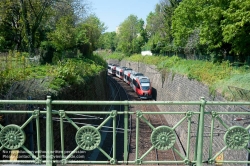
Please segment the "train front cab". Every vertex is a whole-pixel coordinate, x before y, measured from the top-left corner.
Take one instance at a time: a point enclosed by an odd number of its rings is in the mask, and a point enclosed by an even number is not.
[[[144,99],[151,99],[152,97],[152,89],[151,84],[149,79],[145,77],[143,78],[138,77],[137,79],[133,79],[132,82],[133,80],[133,85],[132,87],[134,91],[135,91],[139,98]]]

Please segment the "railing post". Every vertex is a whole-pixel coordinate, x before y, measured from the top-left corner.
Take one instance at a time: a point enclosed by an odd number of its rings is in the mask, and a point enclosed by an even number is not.
[[[124,153],[123,155],[124,159],[124,163],[127,163],[128,155],[128,104],[127,104],[125,105],[124,106]]]
[[[116,120],[117,112],[115,111],[112,112],[114,113],[113,116],[114,116],[113,119],[113,155],[114,163],[118,162],[117,161],[116,156],[116,144],[117,146],[116,141],[117,143],[116,138],[116,133],[117,135],[116,126]]]
[[[52,130],[53,130],[52,125],[52,113],[51,100],[51,96],[47,96],[46,105],[46,166],[52,166],[53,164],[53,150],[52,145],[53,147],[53,141],[52,143],[53,138],[51,137],[53,137]]]
[[[204,98],[205,97],[201,97],[200,113],[199,117],[198,130],[198,136],[197,140],[198,139],[196,147],[197,147],[197,158],[196,156],[197,161],[196,166],[202,166],[203,164],[202,165],[203,155],[203,141],[204,125],[204,118],[205,106],[206,102]]]

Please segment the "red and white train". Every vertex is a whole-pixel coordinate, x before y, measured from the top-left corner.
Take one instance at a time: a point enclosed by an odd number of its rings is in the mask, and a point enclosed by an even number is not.
[[[124,76],[123,80],[128,84],[130,85],[130,75],[133,70],[131,68],[127,68],[124,72]]]
[[[116,75],[116,67],[119,65],[113,64],[108,64],[108,74]]]
[[[127,70],[127,67],[118,67],[120,66],[116,67],[116,76],[121,79],[125,78],[124,77],[124,71]]]
[[[143,73],[133,72],[132,72],[130,76],[130,85],[132,88],[137,94],[140,98],[144,99],[148,99],[152,98],[152,89],[150,81],[150,79],[142,74]]]
[[[123,80],[132,87],[133,90],[135,91],[139,98],[144,99],[151,99],[152,97],[152,90],[151,83],[149,78],[145,76],[141,73],[134,71],[130,68],[124,67],[120,67],[116,65],[112,64],[111,64],[109,65],[108,66],[108,73],[114,75]],[[113,71],[114,70],[116,71]]]

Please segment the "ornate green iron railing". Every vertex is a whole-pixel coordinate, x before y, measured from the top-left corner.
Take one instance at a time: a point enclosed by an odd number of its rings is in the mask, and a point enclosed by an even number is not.
[[[21,125],[13,124],[0,124],[0,150],[2,153],[2,159],[0,163],[5,164],[11,163],[22,164],[45,164],[49,166],[56,164],[127,164],[135,165],[136,164],[180,164],[201,166],[205,163],[213,165],[223,163],[250,164],[249,160],[216,160],[222,153],[229,149],[233,151],[245,150],[246,157],[250,152],[248,145],[250,137],[249,133],[250,125],[245,126],[241,125],[230,125],[224,121],[224,116],[249,116],[250,112],[246,111],[221,111],[219,110],[207,111],[205,106],[250,106],[250,102],[225,102],[207,101],[203,98],[199,101],[188,101],[184,102],[176,101],[66,101],[52,100],[49,95],[46,100],[0,100],[0,105],[7,104],[21,104],[46,105],[46,111],[34,110],[35,111],[9,110],[0,110],[0,115],[7,114],[30,114],[29,118]],[[61,110],[54,112],[52,110],[52,105],[67,105],[124,105],[124,111],[119,110],[107,111],[69,111]],[[144,112],[140,110],[133,112],[128,110],[129,105],[153,105],[176,106],[191,105],[200,107],[195,111],[188,110],[183,112],[168,111],[154,112]],[[144,117],[146,114],[177,115],[183,115],[173,126],[154,126]],[[131,161],[127,161],[128,155],[128,142],[129,124],[128,120],[130,115],[136,115],[136,141],[135,160]],[[101,138],[100,130],[110,119],[112,122],[113,138],[113,153],[109,154],[100,146]],[[172,149],[180,156],[181,160],[147,161],[145,158],[153,149],[162,150],[162,151]],[[150,139],[152,146],[143,154],[139,154],[140,120],[147,124],[152,130]],[[117,160],[116,151],[118,147],[116,137],[116,127],[117,115],[124,115],[124,131],[123,160]],[[98,126],[84,125],[81,127],[68,115],[93,115],[108,115]],[[71,160],[71,158],[78,150],[88,151],[92,151],[98,149],[103,155],[107,157],[107,161]],[[69,123],[76,129],[75,140],[76,147],[68,154],[65,153],[65,129],[64,131],[65,120]],[[27,134],[23,129],[33,120],[35,121],[36,131],[36,152],[28,149],[26,140]],[[175,146],[177,138],[175,131],[184,121],[187,125],[186,142],[185,149],[186,153],[179,151]],[[54,152],[54,142],[59,140],[54,140],[53,125],[53,116],[59,117],[60,129],[60,139],[61,144],[60,155],[60,159],[55,159]],[[3,157],[5,149],[12,151],[13,150],[21,149],[31,157],[26,160],[8,160]],[[217,129],[215,123],[224,127],[224,134],[223,139],[224,147],[215,153],[214,150],[215,129]],[[46,152],[45,157],[42,157],[41,138],[40,140],[41,132],[40,117],[46,117]],[[208,148],[204,148],[205,128],[209,120],[210,124],[210,130],[209,135]],[[195,143],[191,143],[192,131],[196,130]],[[198,125],[193,130],[192,125],[195,118],[196,118]],[[196,147],[191,150],[192,145]]]

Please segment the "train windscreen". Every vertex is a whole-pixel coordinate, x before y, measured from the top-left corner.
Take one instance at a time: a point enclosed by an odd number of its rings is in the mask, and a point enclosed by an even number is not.
[[[150,83],[141,83],[141,86],[142,90],[149,90],[150,88]]]
[[[150,88],[150,80],[146,78],[142,78],[144,79],[140,79],[140,82],[142,90],[149,90]]]

